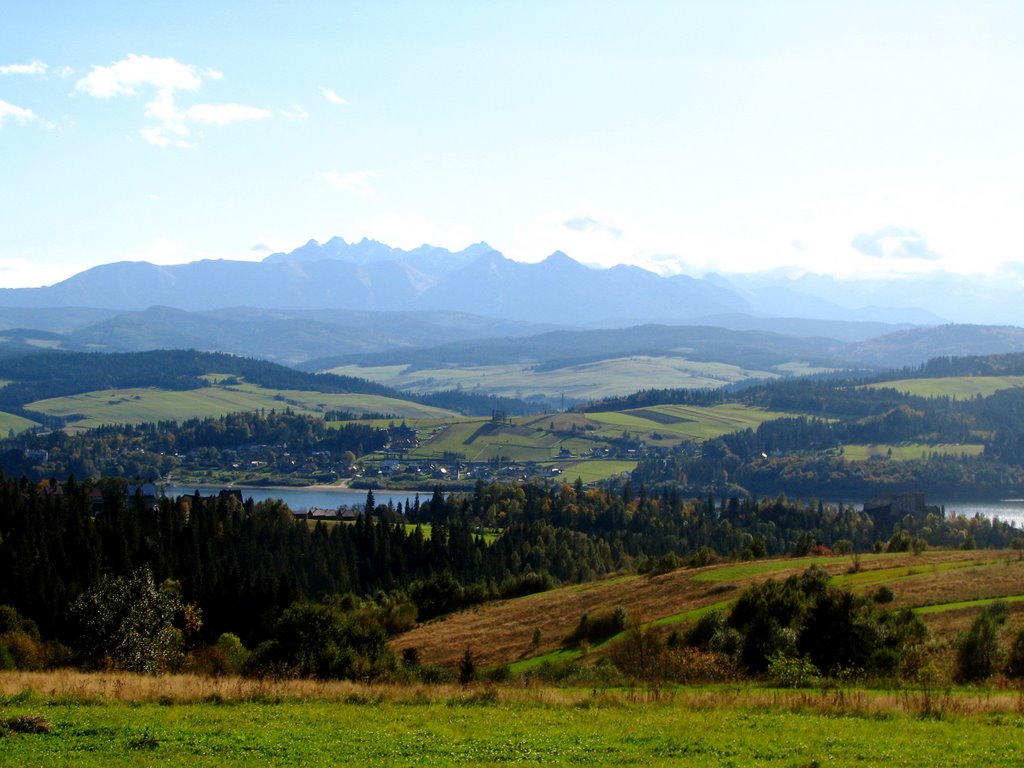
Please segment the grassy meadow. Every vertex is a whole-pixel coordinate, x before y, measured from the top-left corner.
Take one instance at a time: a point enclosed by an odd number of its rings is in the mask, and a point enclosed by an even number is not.
[[[16,434],[27,430],[37,425],[37,422],[12,414],[4,412],[0,412],[0,435],[7,436],[12,429]]]
[[[367,379],[399,389],[421,392],[442,391],[460,387],[466,390],[511,397],[562,396],[572,401],[587,401],[650,388],[716,388],[725,384],[752,378],[774,378],[778,373],[746,369],[730,364],[687,360],[683,357],[644,356],[640,355],[540,370],[529,364],[476,365],[423,368],[399,365],[368,367],[350,365],[333,368],[326,372]]]
[[[215,417],[235,412],[292,408],[296,412],[321,413],[331,409],[394,414],[400,418],[442,418],[454,416],[452,412],[407,401],[373,395],[325,393],[294,390],[271,390],[248,384],[216,385],[192,390],[172,391],[149,388],[138,388],[97,391],[76,395],[37,401],[27,405],[27,409],[67,418],[74,427],[85,429],[108,424],[133,424],[166,420],[183,420],[194,417]]]
[[[793,415],[786,413],[770,411],[737,403],[728,403],[709,407],[676,405],[660,405],[647,408],[586,414],[590,420],[603,427],[610,434],[626,431],[643,435],[654,444],[709,439],[739,430],[756,428],[763,422]]]
[[[970,376],[923,378],[888,381],[867,385],[873,388],[889,388],[908,394],[926,397],[948,397],[956,399],[964,399],[978,397],[987,397],[1000,390],[1024,386],[1024,376]]]
[[[588,467],[580,459],[596,448],[607,447],[626,432],[650,445],[676,445],[684,441],[708,439],[740,429],[755,428],[762,422],[789,415],[738,404],[726,404],[710,407],[664,405],[618,412],[578,413],[567,412],[514,418],[507,424],[495,424],[488,418],[466,418],[410,420],[409,424],[421,430],[421,446],[407,455],[412,459],[438,458],[446,454],[458,454],[470,461],[489,461],[498,456],[515,461],[554,462],[563,448],[573,455],[573,460],[556,462],[562,469],[578,473],[584,479],[610,476],[596,472],[608,468],[613,475],[627,468],[625,463],[594,463]]]
[[[981,456],[984,451],[984,444],[938,443],[934,444],[920,443],[894,443],[890,444],[844,444],[842,451],[846,461],[863,462],[873,458],[889,458],[896,461],[916,460],[934,454],[948,456]]]
[[[583,689],[524,686],[364,686],[348,683],[275,683],[171,677],[146,679],[130,676],[1,673],[0,766],[280,765],[473,766],[521,765],[822,766],[884,765],[907,766],[1012,766],[1024,762],[1024,740],[1015,737],[1024,724],[1020,695],[1015,692],[883,692],[853,689],[781,690],[752,685]],[[20,732],[32,724],[48,732]]]

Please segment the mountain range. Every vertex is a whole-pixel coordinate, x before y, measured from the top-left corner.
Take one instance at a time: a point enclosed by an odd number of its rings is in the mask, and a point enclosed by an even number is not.
[[[137,351],[168,348],[229,352],[308,367],[341,361],[394,365],[424,356],[403,351],[440,348],[436,358],[458,365],[474,349],[479,359],[516,358],[540,365],[607,354],[673,353],[685,350],[709,359],[717,349],[728,350],[737,363],[770,351],[771,358],[812,360],[821,365],[903,366],[939,355],[998,353],[1024,350],[1024,330],[1015,327],[1017,285],[1011,280],[996,286],[985,278],[960,279],[938,273],[916,280],[841,281],[824,275],[789,276],[784,273],[663,277],[637,267],[591,268],[558,251],[537,263],[516,263],[482,242],[456,252],[428,245],[407,251],[366,239],[352,244],[337,236],[321,244],[313,240],[288,253],[275,253],[258,262],[207,260],[172,266],[125,261],[95,267],[49,287],[0,290],[0,342],[6,351],[43,348],[106,351]],[[978,315],[1012,318],[995,327],[963,323]]]

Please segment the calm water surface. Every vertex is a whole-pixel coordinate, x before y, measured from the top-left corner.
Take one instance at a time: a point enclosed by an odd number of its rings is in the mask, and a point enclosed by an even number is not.
[[[366,490],[335,489],[325,490],[312,490],[300,488],[261,488],[239,487],[244,499],[252,498],[256,502],[264,501],[268,499],[282,499],[293,511],[306,510],[312,507],[324,509],[336,509],[341,506],[362,508],[368,495]],[[374,498],[377,504],[387,504],[391,501],[395,506],[408,502],[412,506],[418,491],[393,491],[373,490]],[[220,490],[226,486],[190,486],[164,485],[164,494],[169,497],[192,495],[198,490],[203,495],[210,495]],[[433,493],[432,489],[418,492],[420,502],[429,501]]]
[[[268,499],[283,499],[292,510],[304,510],[314,507],[325,509],[336,509],[341,506],[361,508],[365,504],[367,492],[363,490],[340,489],[314,490],[299,488],[245,488],[240,488],[245,499],[252,498],[256,503]],[[995,517],[1024,529],[1024,499],[1010,499],[994,502],[929,502],[944,506],[947,514],[963,514],[969,517],[978,514],[991,518]],[[429,501],[433,490],[409,491],[394,491],[374,490],[374,497],[377,504],[413,504],[418,492],[420,502]],[[167,496],[191,495],[197,490],[196,486],[165,485],[163,490]],[[201,494],[210,494],[220,490],[223,486],[199,486]]]

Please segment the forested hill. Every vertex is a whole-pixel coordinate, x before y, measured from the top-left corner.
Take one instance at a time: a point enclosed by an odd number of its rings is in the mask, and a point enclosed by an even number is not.
[[[878,381],[894,380],[910,378],[929,378],[959,376],[1015,376],[1024,375],[1024,352],[994,355],[979,355],[959,357],[955,356],[943,356],[934,358],[919,366],[904,368],[879,377]]]
[[[41,352],[0,359],[0,379],[10,382],[0,389],[0,410],[17,413],[27,404],[41,399],[66,396],[99,390],[138,387],[151,387],[179,391],[200,388],[209,384],[202,377],[211,373],[244,379],[247,383],[267,388],[336,393],[372,394],[445,407],[473,414],[486,414],[498,407],[511,414],[526,412],[529,408],[519,401],[458,393],[438,393],[427,396],[413,396],[360,378],[330,374],[311,374],[269,362],[225,354],[180,350],[161,350],[135,353],[111,353]]]

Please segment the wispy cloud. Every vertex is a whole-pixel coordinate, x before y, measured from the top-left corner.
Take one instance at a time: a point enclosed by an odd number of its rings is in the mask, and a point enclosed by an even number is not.
[[[0,75],[15,75],[19,74],[26,75],[45,75],[47,71],[47,64],[38,60],[34,60],[27,64],[13,64],[0,66]]]
[[[326,87],[321,86],[321,90],[325,98],[331,103],[338,105],[347,105],[348,101],[342,97],[334,90]]]
[[[578,216],[563,222],[563,226],[575,232],[605,232],[617,239],[621,238],[623,233],[620,228],[606,224],[590,216]]]
[[[368,199],[376,198],[377,194],[370,182],[376,175],[373,171],[363,171],[341,173],[334,171],[328,171],[322,174],[323,178],[332,186]]]
[[[286,109],[280,110],[280,115],[290,120],[297,120],[306,119],[309,117],[309,113],[298,104],[293,104],[290,108]]]
[[[942,256],[930,249],[925,238],[915,230],[890,226],[886,226],[873,233],[860,233],[850,242],[854,249],[865,255],[882,259],[918,259],[934,261],[941,260]]]
[[[25,122],[36,119],[36,115],[32,110],[14,105],[0,99],[0,127],[3,126],[7,118],[11,118],[21,122]]]
[[[202,68],[182,63],[172,58],[159,58],[129,54],[126,58],[107,66],[94,66],[91,72],[77,82],[76,89],[97,98],[108,99],[118,96],[134,96],[145,92],[151,94],[151,98],[145,105],[145,116],[155,123],[139,131],[144,140],[155,145],[165,146],[171,144],[181,147],[195,146],[188,123],[224,125],[241,121],[262,120],[271,116],[271,112],[262,108],[236,104],[198,104],[186,109],[177,105],[178,92],[196,92],[206,80],[221,80],[224,74],[211,68]]]

